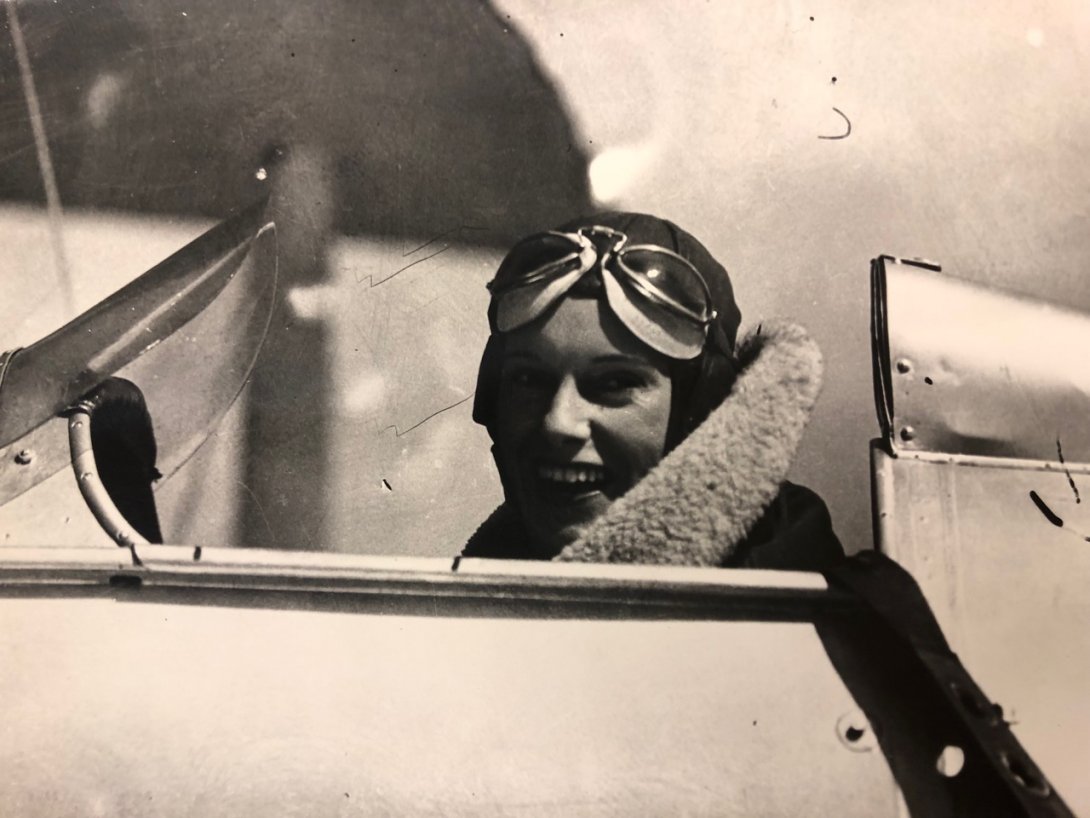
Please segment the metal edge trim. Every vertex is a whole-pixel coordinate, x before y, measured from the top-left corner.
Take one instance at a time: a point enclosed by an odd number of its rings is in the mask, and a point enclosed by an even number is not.
[[[1090,463],[1050,461],[1022,458],[998,457],[979,455],[971,455],[919,450],[909,450],[901,448],[896,454],[897,458],[931,463],[972,467],[992,468],[1077,474],[1090,474]]]

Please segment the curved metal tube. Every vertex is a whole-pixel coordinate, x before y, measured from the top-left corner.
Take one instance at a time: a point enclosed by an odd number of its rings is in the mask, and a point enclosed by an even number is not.
[[[115,506],[98,474],[91,438],[91,414],[95,405],[89,401],[80,401],[69,414],[68,431],[72,465],[79,489],[95,518],[106,532],[119,546],[128,547],[148,544],[148,540],[140,535]]]

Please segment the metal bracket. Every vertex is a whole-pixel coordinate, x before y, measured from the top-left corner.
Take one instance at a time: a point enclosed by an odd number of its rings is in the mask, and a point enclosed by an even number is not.
[[[1074,818],[1070,810],[1014,736],[999,705],[989,701],[952,651],[915,580],[893,560],[875,551],[862,552],[825,575],[831,585],[850,592],[861,601],[873,616],[835,619],[818,622],[818,631],[835,666],[870,720],[912,815],[941,816],[1018,816],[1026,818]],[[950,758],[964,761],[951,767]]]

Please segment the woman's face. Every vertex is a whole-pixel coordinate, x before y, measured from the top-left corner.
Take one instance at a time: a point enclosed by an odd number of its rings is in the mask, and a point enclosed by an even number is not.
[[[509,333],[505,339],[495,436],[496,456],[508,498],[521,514],[535,550],[543,556],[552,556],[578,537],[582,529],[645,475],[663,457],[671,405],[671,382],[667,374],[667,359],[635,339],[600,300],[567,297],[546,317]]]

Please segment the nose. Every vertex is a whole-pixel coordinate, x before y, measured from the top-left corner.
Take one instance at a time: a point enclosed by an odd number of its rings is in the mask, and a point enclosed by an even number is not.
[[[553,397],[547,413],[544,418],[543,425],[547,434],[558,438],[586,440],[590,437],[591,405],[579,392],[577,385],[571,376],[562,379]]]

